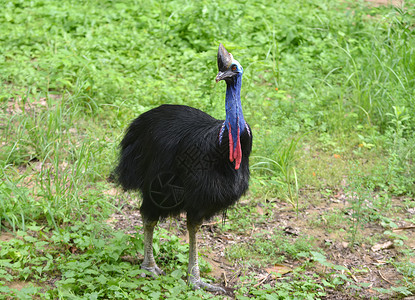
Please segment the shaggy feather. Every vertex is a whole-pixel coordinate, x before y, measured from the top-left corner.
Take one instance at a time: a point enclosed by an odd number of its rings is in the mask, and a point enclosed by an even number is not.
[[[121,143],[121,154],[119,164],[116,170],[116,176],[119,182],[125,190],[140,190],[143,198],[141,213],[149,220],[155,220],[186,211],[189,220],[198,224],[234,204],[247,191],[249,178],[249,156],[252,146],[252,139],[249,128],[241,133],[240,139],[243,156],[238,170],[235,170],[235,164],[229,161],[229,141],[227,128],[224,129],[223,140],[221,144],[218,137],[224,122],[216,119],[197,109],[186,106],[174,105],[162,105],[141,115],[131,123],[124,138]],[[164,195],[169,192],[162,186],[157,186],[153,184],[160,174],[171,174],[170,184],[177,187],[180,191],[181,203],[175,207],[159,207],[153,202],[154,195]]]

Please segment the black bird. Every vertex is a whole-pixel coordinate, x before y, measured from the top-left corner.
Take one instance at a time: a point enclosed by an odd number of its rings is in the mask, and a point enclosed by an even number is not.
[[[143,218],[145,251],[142,267],[156,276],[164,273],[156,264],[153,255],[153,236],[154,228],[160,218],[177,215],[182,212],[187,212],[187,226],[189,234],[189,250],[188,283],[197,289],[201,288],[211,291],[225,291],[220,287],[201,282],[198,260],[196,234],[203,221],[233,205],[248,189],[249,175],[249,157],[252,146],[252,133],[243,116],[240,96],[243,68],[220,43],[217,57],[219,72],[216,77],[216,82],[223,80],[227,83],[226,98],[226,120],[218,120],[197,109],[180,105],[162,105],[142,114],[131,123],[120,145],[121,149],[119,163],[115,171],[117,181],[126,190],[140,190],[142,195],[142,205],[140,209]]]

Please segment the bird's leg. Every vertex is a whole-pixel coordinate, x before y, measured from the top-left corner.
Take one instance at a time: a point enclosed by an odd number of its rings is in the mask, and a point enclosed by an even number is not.
[[[187,225],[189,236],[189,254],[188,277],[188,284],[192,286],[193,289],[202,289],[213,292],[226,292],[223,288],[203,282],[200,278],[200,272],[198,262],[198,250],[196,237],[198,229],[200,228],[200,224],[195,224],[188,220],[187,221]]]
[[[141,268],[150,272],[155,276],[162,274],[164,275],[164,273],[156,264],[153,254],[153,238],[154,228],[157,223],[157,221],[150,221],[143,218],[144,236],[144,259]]]

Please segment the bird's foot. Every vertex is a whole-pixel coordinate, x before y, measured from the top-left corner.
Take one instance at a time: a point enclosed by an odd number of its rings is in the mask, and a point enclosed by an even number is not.
[[[150,272],[150,276],[154,278],[159,276],[160,275],[165,275],[165,272],[156,265],[152,266],[149,266],[141,265],[141,269],[145,270],[149,272]],[[142,277],[146,277],[146,273],[142,273],[141,275]]]
[[[189,285],[195,290],[198,289],[202,289],[211,292],[215,292],[226,293],[225,289],[222,288],[222,287],[206,283],[200,280],[202,279],[197,279],[189,277],[188,280]]]

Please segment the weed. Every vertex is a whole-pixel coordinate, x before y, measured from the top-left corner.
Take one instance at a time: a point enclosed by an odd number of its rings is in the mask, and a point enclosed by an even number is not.
[[[407,141],[405,131],[408,129],[407,124],[410,118],[406,111],[405,107],[397,107],[393,106],[393,113],[387,113],[386,115],[390,117],[390,127],[388,128],[387,135],[389,138],[388,148],[389,156],[386,181],[389,185],[395,194],[410,193],[412,192],[413,183],[411,179],[408,180],[408,174],[410,177],[412,166],[410,158],[414,151],[414,145]]]
[[[264,157],[258,157],[256,158],[262,161],[255,163],[252,167],[253,170],[269,171],[272,175],[270,182],[277,184],[278,187],[282,187],[287,192],[285,200],[292,205],[296,212],[298,217],[299,210],[298,195],[299,186],[298,185],[297,176],[294,165],[296,157],[295,153],[299,142],[302,137],[291,140],[288,146],[284,147],[280,147],[277,151],[277,155],[276,159],[272,159]]]
[[[352,174],[349,185],[347,186],[346,193],[348,196],[348,201],[350,204],[350,220],[349,218],[351,224],[349,232],[350,234],[350,245],[354,245],[359,230],[367,217],[364,212],[366,204],[372,197],[370,190],[372,190],[364,185],[364,184],[362,175],[357,171],[358,169],[353,167]]]

